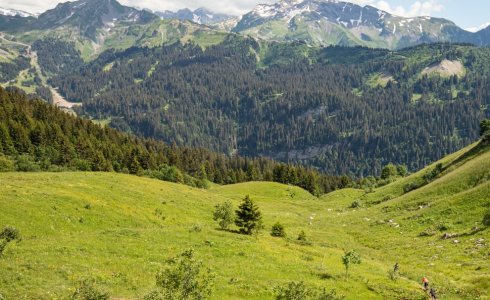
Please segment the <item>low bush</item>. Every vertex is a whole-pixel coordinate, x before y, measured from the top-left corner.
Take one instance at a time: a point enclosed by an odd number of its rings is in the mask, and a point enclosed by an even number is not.
[[[3,256],[3,253],[8,243],[5,239],[0,239],[0,257]]]
[[[87,279],[80,282],[70,300],[108,300],[110,297],[109,293],[97,286],[95,281]]]
[[[17,157],[16,162],[16,170],[22,172],[37,172],[41,171],[41,169],[40,165],[36,163],[32,157],[27,155],[22,155]]]
[[[17,228],[16,228],[12,226],[6,226],[0,233],[0,239],[3,239],[7,241],[8,242],[15,240],[20,240],[20,234]]]
[[[298,234],[297,241],[298,243],[302,245],[309,245],[313,244],[308,240],[306,233],[303,231],[302,231]]]
[[[0,154],[0,172],[10,172],[15,171],[15,166],[14,162],[7,157]]]
[[[275,296],[275,300],[339,300],[344,299],[344,296],[337,294],[335,290],[318,289],[306,286],[303,282],[291,282],[284,286],[278,286],[274,288]]]
[[[398,272],[397,272],[392,269],[391,268],[388,272],[388,278],[393,281],[395,282],[399,279],[399,275]]]
[[[271,236],[276,237],[286,237],[286,234],[284,226],[281,223],[277,222],[272,227],[271,232]]]
[[[485,214],[483,218],[483,221],[482,222],[484,226],[489,227],[490,227],[490,208]]]
[[[351,208],[357,209],[362,207],[362,203],[360,199],[355,199],[357,200],[353,201],[350,207]]]
[[[158,272],[156,279],[156,288],[144,297],[145,300],[205,300],[212,294],[212,287],[213,277],[209,269],[204,269],[202,262],[195,258],[194,251],[191,249],[184,252],[178,257],[172,260],[170,265],[164,269]]]

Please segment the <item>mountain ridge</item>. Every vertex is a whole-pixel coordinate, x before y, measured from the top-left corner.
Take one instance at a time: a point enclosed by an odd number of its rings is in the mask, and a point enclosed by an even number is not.
[[[470,43],[480,46],[490,45],[490,26],[474,33],[464,30],[448,19],[423,16],[408,18],[397,16],[369,5],[362,6],[348,2],[333,0],[285,0],[272,4],[259,4],[254,9],[240,17],[214,13],[205,8],[193,10],[183,9],[176,12],[153,12],[146,9],[141,10],[122,5],[115,0],[80,0],[75,2],[60,3],[56,7],[41,14],[37,17],[8,16],[0,15],[0,31],[20,32],[24,31],[61,29],[64,25],[71,25],[93,41],[119,23],[123,26],[129,25],[148,24],[155,21],[159,18],[185,20],[199,24],[208,25],[217,30],[248,35],[259,39],[284,42],[301,41],[313,46],[327,46],[331,45],[350,46],[364,46],[373,48],[400,49],[426,43],[448,42],[453,43]]]
[[[480,45],[486,45],[490,43],[486,36],[477,40],[477,35],[460,28],[453,22],[449,20],[424,16],[408,18],[397,16],[369,5],[363,6],[344,1],[320,0],[283,0],[273,4],[259,4],[251,11],[243,16],[231,31],[241,33],[268,40],[287,41],[305,41],[309,44],[319,46],[337,45],[350,46],[360,45],[377,48],[398,49],[424,43],[443,42],[476,42]]]
[[[163,19],[172,19],[187,20],[192,21],[198,24],[202,24],[209,25],[213,24],[227,21],[236,17],[231,15],[220,13],[215,13],[203,7],[193,10],[187,8],[176,11],[168,11],[170,10],[162,11],[154,11],[153,13],[157,15]]]

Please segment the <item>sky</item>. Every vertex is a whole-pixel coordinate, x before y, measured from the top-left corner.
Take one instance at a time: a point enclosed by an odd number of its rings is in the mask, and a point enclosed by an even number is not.
[[[462,28],[474,31],[487,27],[490,23],[490,0],[379,0],[346,0],[346,1],[364,5],[371,5],[394,14],[408,17],[421,15],[446,18],[454,22]],[[238,15],[243,14],[251,10],[256,5],[260,3],[268,4],[276,2],[276,0],[120,0],[120,2],[126,5],[157,10],[175,10],[187,7],[193,9],[201,7],[206,7],[212,11]],[[34,13],[40,13],[48,9],[54,8],[58,2],[66,2],[66,0],[0,0],[0,7],[18,9]]]

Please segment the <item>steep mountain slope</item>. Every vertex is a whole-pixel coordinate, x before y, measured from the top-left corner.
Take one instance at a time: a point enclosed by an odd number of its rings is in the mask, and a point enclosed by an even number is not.
[[[0,173],[0,226],[13,225],[20,231],[23,240],[10,243],[0,259],[2,294],[9,299],[26,298],[46,299],[65,298],[73,293],[78,281],[92,277],[116,298],[140,298],[152,288],[156,272],[170,263],[172,257],[191,247],[216,276],[212,299],[273,299],[272,287],[285,285],[290,281],[304,281],[307,285],[334,289],[348,299],[421,299],[425,296],[420,285],[420,279],[426,275],[442,299],[484,299],[489,292],[488,256],[490,229],[482,227],[482,219],[488,208],[490,153],[487,147],[473,145],[442,160],[445,171],[428,185],[400,196],[402,187],[433,169],[435,165],[371,193],[355,190],[342,190],[318,199],[298,188],[270,183],[250,183],[213,188],[209,190],[192,189],[185,186],[131,176],[106,173]],[[247,193],[256,201],[262,213],[266,230],[256,238],[216,229],[217,225],[212,219],[213,206],[230,199],[235,208]],[[362,264],[351,267],[348,282],[341,260],[344,250],[356,249],[362,258]],[[269,229],[276,222],[283,223],[288,236],[285,240],[269,236]],[[396,262],[400,264],[400,278],[396,281],[389,280],[388,272]],[[365,208],[351,209],[350,204],[357,198],[364,199]],[[295,237],[304,230],[310,245],[299,244]],[[370,199],[381,198],[386,200],[378,204]]]
[[[60,3],[56,7],[41,14],[36,19],[30,18],[23,18],[26,24],[12,30],[19,32],[20,31],[46,30],[68,26],[80,31],[81,35],[94,39],[98,30],[114,27],[116,23],[140,24],[147,23],[155,19],[156,16],[146,11],[139,11],[135,9],[123,6],[115,0],[80,0],[80,1]]]
[[[25,18],[17,16],[0,16],[0,31],[6,32],[11,38],[27,44],[31,44],[40,39],[52,38],[64,42],[73,43],[84,59],[88,60],[96,58],[99,54],[108,49],[126,49],[133,46],[146,47],[152,47],[178,41],[193,41],[204,46],[220,41],[226,33],[214,31],[207,27],[199,25],[189,21],[162,20],[156,15],[145,10],[139,10],[124,6],[115,0],[80,0],[80,1],[61,3],[57,7],[42,14],[37,18]]]
[[[173,12],[174,11],[154,12],[154,13],[164,19],[170,19],[187,20],[192,21],[199,24],[207,24],[209,25],[221,22],[224,22],[231,19],[235,17],[230,15],[217,13],[212,12],[205,8],[200,8],[193,11],[189,9],[184,9]]]
[[[405,18],[393,15],[368,5],[363,7],[352,3],[333,0],[308,0],[304,1],[292,0],[283,0],[271,5],[261,4],[249,13],[243,16],[232,31],[250,35],[266,40],[289,41],[301,40],[311,45],[338,45],[349,46],[360,45],[379,48],[398,49],[423,43],[440,42],[471,42],[476,36],[463,30],[449,20],[426,17]],[[490,40],[481,40],[485,44],[489,44]]]
[[[486,28],[479,31],[475,34],[475,38],[470,41],[474,43],[475,44],[481,46],[488,46],[488,42],[490,39],[490,26]]]
[[[221,44],[204,49],[188,45],[180,45],[151,49],[134,49],[124,52],[107,54],[73,74],[53,78],[50,83],[71,101],[84,103],[78,112],[96,119],[111,120],[110,125],[142,135],[180,144],[205,147],[229,154],[238,153],[250,156],[262,155],[283,161],[300,162],[336,174],[352,173],[359,176],[378,174],[387,163],[405,164],[413,171],[477,139],[479,120],[489,116],[488,79],[490,72],[489,50],[465,45],[430,45],[394,52],[361,48],[312,48],[302,44],[276,44],[262,43],[231,36]]]
[[[97,31],[102,30],[109,30],[117,23],[131,25],[148,23],[155,19],[155,15],[145,11],[139,11],[135,9],[121,5],[115,0],[81,0],[81,1],[61,3],[55,8],[39,15],[38,20],[30,26],[30,30],[44,30],[56,28],[64,26],[68,26],[79,30],[82,35],[93,39],[97,39]]]

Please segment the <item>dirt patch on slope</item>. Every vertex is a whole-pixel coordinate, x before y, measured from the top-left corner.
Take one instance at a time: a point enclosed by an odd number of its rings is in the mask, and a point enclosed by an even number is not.
[[[422,72],[422,75],[438,74],[444,77],[449,77],[455,75],[459,76],[463,76],[465,73],[465,69],[463,65],[460,61],[456,61],[444,60],[441,63],[433,65],[424,69]]]

